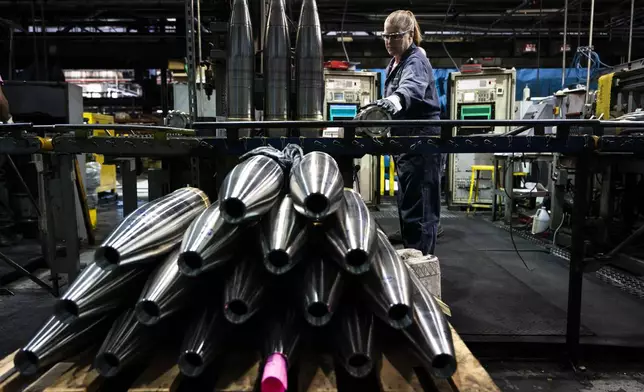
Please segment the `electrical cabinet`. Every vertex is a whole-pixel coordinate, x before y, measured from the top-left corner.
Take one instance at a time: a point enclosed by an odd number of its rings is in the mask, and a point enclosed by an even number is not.
[[[481,72],[467,73],[455,72],[450,74],[450,118],[457,120],[492,120],[513,119],[516,88],[516,71],[500,68],[483,68]],[[448,178],[448,205],[467,205],[472,171],[472,165],[493,165],[493,154],[450,154]],[[481,172],[478,187],[479,191],[477,204],[492,204],[494,189],[491,172]],[[479,134],[501,134],[509,131],[508,127],[461,126],[453,129],[453,135],[465,136]]]
[[[328,121],[341,120],[353,120],[358,113],[360,108],[374,101],[379,98],[380,84],[379,73],[373,72],[325,70],[324,76],[325,82],[324,117]],[[376,201],[377,182],[377,166],[378,158],[371,155],[366,155],[360,159],[355,159],[355,165],[359,166],[354,181],[354,187],[361,195],[366,204],[371,204]],[[323,134],[326,137],[337,137],[342,136],[343,129],[326,129]]]

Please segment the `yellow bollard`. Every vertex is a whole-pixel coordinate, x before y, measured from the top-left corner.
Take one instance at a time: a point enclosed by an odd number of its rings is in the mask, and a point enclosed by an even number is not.
[[[384,195],[385,185],[385,158],[384,156],[380,156],[380,174],[379,172],[380,180],[380,195],[382,196]]]
[[[390,156],[389,175],[389,194],[390,196],[394,196],[395,188],[395,168],[393,156]]]

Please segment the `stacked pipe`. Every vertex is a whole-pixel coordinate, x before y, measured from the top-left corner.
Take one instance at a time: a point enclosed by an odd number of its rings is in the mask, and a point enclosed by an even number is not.
[[[256,348],[262,351],[265,363],[262,381],[265,390],[285,390],[287,371],[297,359],[297,354],[310,329],[328,334],[339,362],[353,377],[364,377],[373,371],[378,345],[374,316],[385,322],[380,326],[406,337],[421,363],[436,377],[450,377],[456,366],[450,329],[434,298],[402,260],[376,224],[359,194],[343,187],[337,162],[325,152],[313,152],[303,155],[299,146],[288,145],[283,152],[264,148],[247,154],[223,181],[218,200],[212,204],[201,190],[186,187],[144,205],[125,218],[96,251],[92,261],[57,302],[53,314],[31,340],[15,355],[15,367],[25,375],[33,374],[47,366],[100,344],[93,364],[102,376],[113,377],[143,361],[159,345],[170,345],[173,336],[184,336],[176,359],[182,373],[191,377],[199,376],[219,355],[226,353],[228,341],[247,340],[257,334]],[[247,328],[257,322],[255,329]]]
[[[284,121],[292,117],[296,120],[323,120],[324,90],[324,63],[321,26],[318,13],[316,0],[304,0],[302,4],[295,45],[295,55],[292,59],[288,20],[285,11],[285,0],[272,0],[269,7],[263,51],[263,70],[265,97],[264,102],[264,119],[268,121]],[[254,59],[255,54],[248,0],[234,0],[229,25],[229,35],[227,65],[227,97],[228,111],[227,116],[230,121],[251,121],[253,117]],[[300,129],[301,136],[319,136],[320,129]],[[287,136],[287,129],[269,129],[269,136]],[[291,116],[291,92],[295,93],[297,103]],[[294,84],[291,83],[292,65],[293,59],[295,64],[294,73]],[[239,136],[249,136],[248,131],[242,131]]]

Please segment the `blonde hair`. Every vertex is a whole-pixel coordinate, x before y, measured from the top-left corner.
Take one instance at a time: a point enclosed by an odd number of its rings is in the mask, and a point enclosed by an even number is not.
[[[386,21],[387,22],[403,31],[408,31],[412,32],[413,41],[416,45],[420,45],[422,38],[420,27],[413,12],[406,10],[400,10],[392,12],[387,18]]]

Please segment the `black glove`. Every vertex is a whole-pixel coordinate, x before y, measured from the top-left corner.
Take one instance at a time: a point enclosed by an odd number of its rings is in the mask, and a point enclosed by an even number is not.
[[[392,118],[396,116],[400,113],[400,111],[392,101],[386,98],[383,98],[376,101],[375,100],[375,105],[382,108],[388,112],[392,117]]]

